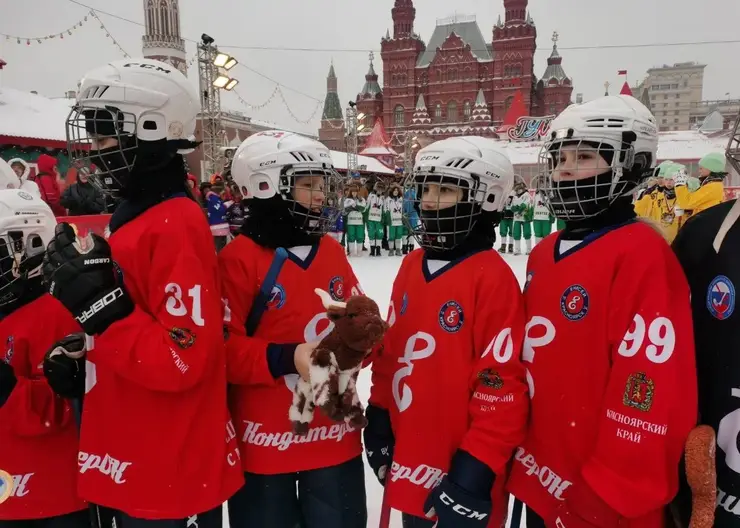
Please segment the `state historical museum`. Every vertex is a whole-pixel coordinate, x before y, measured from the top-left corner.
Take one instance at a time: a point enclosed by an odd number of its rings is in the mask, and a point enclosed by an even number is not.
[[[358,111],[367,115],[362,122],[365,126],[359,137],[359,151],[369,148],[376,152],[381,145],[367,145],[367,138],[386,137],[388,153],[402,152],[406,133],[421,134],[432,140],[471,134],[493,137],[501,125],[515,125],[507,121],[521,116],[511,116],[510,107],[515,106],[520,114],[535,117],[556,115],[571,103],[572,83],[563,70],[562,59],[557,50],[557,33],[553,37],[554,44],[543,76],[538,79],[533,72],[537,33],[535,22],[527,12],[528,0],[504,0],[505,21],[500,18],[492,30],[490,44],[486,39],[473,15],[439,20],[427,45],[414,30],[416,10],[412,0],[396,0],[392,9],[393,35],[389,30],[381,41],[383,85],[381,90],[372,60],[362,91],[356,97]],[[337,93],[337,79],[332,65],[327,80],[327,93],[319,137],[330,149],[345,150],[343,112]],[[378,134],[377,126],[385,129]]]

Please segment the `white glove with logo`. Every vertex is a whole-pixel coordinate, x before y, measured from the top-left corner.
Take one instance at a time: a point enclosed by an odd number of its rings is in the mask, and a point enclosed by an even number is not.
[[[673,175],[673,179],[676,186],[683,186],[687,185],[688,175],[685,169],[681,169]]]

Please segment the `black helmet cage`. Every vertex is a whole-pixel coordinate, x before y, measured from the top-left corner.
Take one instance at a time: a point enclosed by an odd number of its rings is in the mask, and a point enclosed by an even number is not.
[[[136,162],[139,144],[136,134],[138,122],[134,114],[122,111],[114,106],[86,106],[79,103],[72,108],[66,122],[66,129],[68,148],[72,163],[79,168],[87,168],[90,174],[90,182],[106,194],[117,198]],[[94,142],[106,138],[116,139],[117,146],[104,149],[94,148]],[[149,122],[145,121],[142,127],[147,128]],[[97,170],[91,170],[94,164]]]
[[[335,224],[341,212],[341,204],[338,198],[342,182],[341,177],[334,168],[323,163],[321,167],[306,167],[287,165],[281,169],[278,192],[287,205],[289,211],[296,221],[296,225],[309,234],[318,234],[322,235],[328,233]],[[321,176],[325,179],[323,193],[324,197],[322,211],[318,212],[306,208],[297,201],[294,195],[296,179],[302,176]],[[311,188],[311,204],[314,193],[319,192]]]
[[[405,213],[403,218],[405,226],[423,248],[442,251],[451,249],[457,246],[469,235],[482,211],[481,207],[487,194],[488,187],[478,175],[470,173],[464,176],[459,173],[442,170],[438,171],[436,167],[432,166],[427,168],[414,170],[403,179],[403,190],[411,188],[416,192],[402,194],[408,197],[421,220],[412,225],[412,219]],[[454,204],[440,208],[441,203],[438,196],[437,209],[422,211],[423,192],[426,185],[431,183],[456,187],[463,190],[463,197]]]
[[[544,193],[546,203],[552,215],[564,220],[582,220],[596,215],[620,197],[629,194],[649,173],[651,160],[647,160],[647,167],[643,166],[640,175],[636,177],[633,171],[636,166],[636,154],[634,148],[636,137],[634,132],[623,132],[621,142],[616,142],[613,137],[597,134],[591,135],[587,138],[574,138],[574,129],[569,129],[566,134],[562,131],[552,132],[539,154],[538,161],[538,170],[541,174],[535,181],[537,190]],[[581,159],[580,151],[596,152],[606,160],[611,160],[609,168],[603,174],[612,174],[608,179],[593,177],[567,182],[567,193],[560,192],[566,190],[566,186],[561,187],[559,182],[554,181],[553,174],[561,158],[561,153],[563,149],[574,150],[576,160]],[[603,207],[597,209],[586,206],[603,201]],[[639,159],[640,164],[645,164],[645,160]],[[560,206],[556,211],[555,204]],[[577,166],[574,171],[579,171]]]
[[[0,235],[0,306],[5,306],[17,300],[17,294],[19,282],[32,278],[41,276],[41,267],[45,249],[45,245],[40,235],[34,233],[26,236],[24,232],[19,230],[10,230]]]

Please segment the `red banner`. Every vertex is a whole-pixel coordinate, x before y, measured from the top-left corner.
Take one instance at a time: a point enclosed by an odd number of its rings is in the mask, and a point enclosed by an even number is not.
[[[84,236],[91,232],[107,238],[108,234],[107,229],[111,216],[108,214],[106,215],[93,215],[83,216],[61,217],[57,217],[57,221],[60,223],[65,222],[70,224],[75,230],[78,236]]]

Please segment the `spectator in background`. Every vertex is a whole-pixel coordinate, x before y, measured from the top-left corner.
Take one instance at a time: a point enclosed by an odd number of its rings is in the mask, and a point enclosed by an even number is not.
[[[230,200],[224,202],[226,209],[226,219],[229,226],[232,237],[237,235],[244,221],[245,212],[243,202],[243,197],[237,185],[233,183],[227,186],[230,190]]]
[[[38,172],[35,178],[35,182],[39,189],[42,200],[47,203],[52,210],[55,216],[64,216],[68,213],[61,204],[61,193],[59,184],[60,174],[57,165],[57,159],[47,154],[41,154],[37,160]]]
[[[202,203],[202,196],[200,190],[197,185],[197,180],[196,176],[191,173],[187,173],[187,182],[189,189],[190,187],[191,192],[198,203]]]
[[[230,234],[229,225],[226,216],[226,208],[223,201],[212,185],[207,182],[203,182],[200,188],[202,195],[202,200],[207,212],[207,216],[212,235],[213,235],[217,252],[224,248],[228,241]]]
[[[70,216],[96,215],[106,211],[106,203],[105,198],[99,189],[89,182],[89,170],[82,169],[77,171],[77,182],[69,186],[63,193],[61,199],[61,206],[68,210]]]
[[[8,163],[19,179],[20,189],[40,197],[40,193],[38,185],[33,181],[29,180],[30,168],[26,162],[19,158],[13,158]]]

